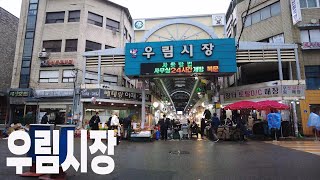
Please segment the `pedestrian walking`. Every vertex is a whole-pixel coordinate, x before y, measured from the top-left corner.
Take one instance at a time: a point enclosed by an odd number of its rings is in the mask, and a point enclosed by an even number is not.
[[[212,132],[214,140],[214,142],[218,142],[219,140],[219,138],[217,136],[217,131],[220,124],[220,119],[218,118],[216,113],[214,113],[212,118],[211,125]]]

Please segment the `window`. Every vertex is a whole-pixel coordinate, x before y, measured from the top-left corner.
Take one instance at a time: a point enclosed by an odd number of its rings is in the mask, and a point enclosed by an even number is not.
[[[109,49],[114,48],[113,46],[105,45],[105,49]]]
[[[284,36],[283,32],[282,34],[277,35],[269,38],[269,42],[272,43],[283,43],[281,44],[285,43]]]
[[[65,83],[70,83],[74,82],[75,78],[75,74],[74,74],[73,70],[65,70],[63,71],[63,75],[62,82]]]
[[[36,16],[28,16],[27,23],[27,28],[26,26],[27,30],[34,30],[35,29],[36,21]]]
[[[76,52],[77,50],[77,46],[78,40],[76,39],[68,39],[67,41],[66,39],[65,52]]]
[[[33,44],[33,39],[25,39],[24,44],[23,56],[26,57],[30,57],[32,56]]]
[[[58,83],[59,75],[59,71],[57,70],[55,71],[40,71],[40,75],[39,82],[42,83]]]
[[[34,37],[34,32],[32,31],[28,32],[26,32],[26,39],[33,39]]]
[[[301,30],[300,37],[301,35],[301,40],[302,44],[304,42],[320,42],[320,30],[318,29],[315,29],[311,30]]]
[[[99,15],[89,12],[88,15],[88,23],[91,24],[102,27],[103,21],[103,17]]]
[[[261,10],[261,20],[263,20],[267,19],[271,17],[271,10],[270,6],[266,7]]]
[[[118,76],[117,75],[107,74],[105,73],[103,76],[103,82],[106,84],[117,86],[118,78]]]
[[[251,13],[252,19],[252,24],[258,23],[261,19],[260,12],[261,11],[258,11],[256,12],[252,14]]]
[[[107,29],[119,31],[120,29],[120,23],[117,21],[107,18],[106,21],[106,27]]]
[[[308,8],[319,7],[320,5],[320,1],[318,0],[300,0],[300,7],[303,8]]]
[[[251,24],[251,15],[248,15],[246,19],[245,26],[246,27],[250,26]]]
[[[271,5],[271,16],[276,16],[280,14],[281,13],[281,9],[280,2],[278,2]]]
[[[85,83],[88,84],[98,84],[98,73],[93,71],[86,71],[85,78]]]
[[[68,23],[69,22],[80,22],[80,10],[75,10],[77,11],[69,11]]]
[[[99,43],[94,42],[90,41],[87,40],[86,42],[86,46],[85,51],[90,51],[101,50],[101,44]]]
[[[64,17],[65,13],[64,11],[62,12],[47,12],[46,21],[46,23],[63,23],[64,21]]]
[[[316,29],[312,30],[309,30],[310,38],[310,42],[320,42],[320,29]]]
[[[30,4],[29,9],[30,10],[37,10],[38,4]]]
[[[278,2],[271,5],[264,7],[264,8],[257,11],[247,16],[247,19],[244,25],[246,27],[247,27],[253,24],[257,23],[261,21],[269,18],[275,16],[279,15],[281,12],[280,2]],[[244,17],[243,18],[244,20]]]
[[[62,40],[51,40],[47,41],[43,41],[43,48],[45,48],[47,52],[61,52],[61,48]]]
[[[320,76],[320,66],[305,66],[305,71],[306,79],[307,89],[312,90],[319,90],[320,88],[320,80],[319,82]]]
[[[308,7],[317,7],[317,0],[307,0]]]

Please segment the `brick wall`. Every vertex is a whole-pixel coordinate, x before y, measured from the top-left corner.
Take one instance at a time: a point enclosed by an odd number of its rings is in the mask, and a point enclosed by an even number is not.
[[[0,62],[2,69],[1,67],[0,74],[0,91],[5,92],[6,92],[8,88],[10,88],[14,58],[15,51],[16,41],[18,26],[19,19],[13,15],[2,8],[0,6]]]

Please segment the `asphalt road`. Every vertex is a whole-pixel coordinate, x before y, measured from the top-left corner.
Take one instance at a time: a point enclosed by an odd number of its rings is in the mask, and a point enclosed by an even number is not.
[[[197,140],[186,140],[182,141],[158,141],[146,143],[130,142],[123,141],[120,145],[116,147],[114,159],[116,166],[114,171],[109,175],[102,176],[93,174],[90,166],[93,156],[88,156],[88,174],[83,174],[76,172],[71,168],[67,171],[68,175],[68,179],[75,180],[89,179],[120,180],[144,180],[157,179],[161,180],[182,179],[186,180],[227,179],[268,179],[272,180],[277,179],[281,180],[286,179],[316,180],[320,179],[320,156],[313,154],[279,146],[274,144],[255,141],[251,141],[242,143],[238,142],[220,142],[216,143],[206,140],[201,141]],[[35,178],[22,178],[15,174],[15,168],[10,167],[6,167],[6,157],[12,157],[7,147],[7,140],[0,140],[1,159],[0,160],[0,179],[37,179]],[[75,153],[76,158],[80,161],[80,141],[76,139]]]

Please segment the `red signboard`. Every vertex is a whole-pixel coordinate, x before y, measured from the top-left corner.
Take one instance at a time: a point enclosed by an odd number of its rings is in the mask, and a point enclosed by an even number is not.
[[[302,49],[320,49],[320,42],[303,42],[302,45]]]
[[[60,66],[74,66],[74,60],[72,59],[51,59],[49,60],[45,60],[41,61],[41,67],[45,67]]]

